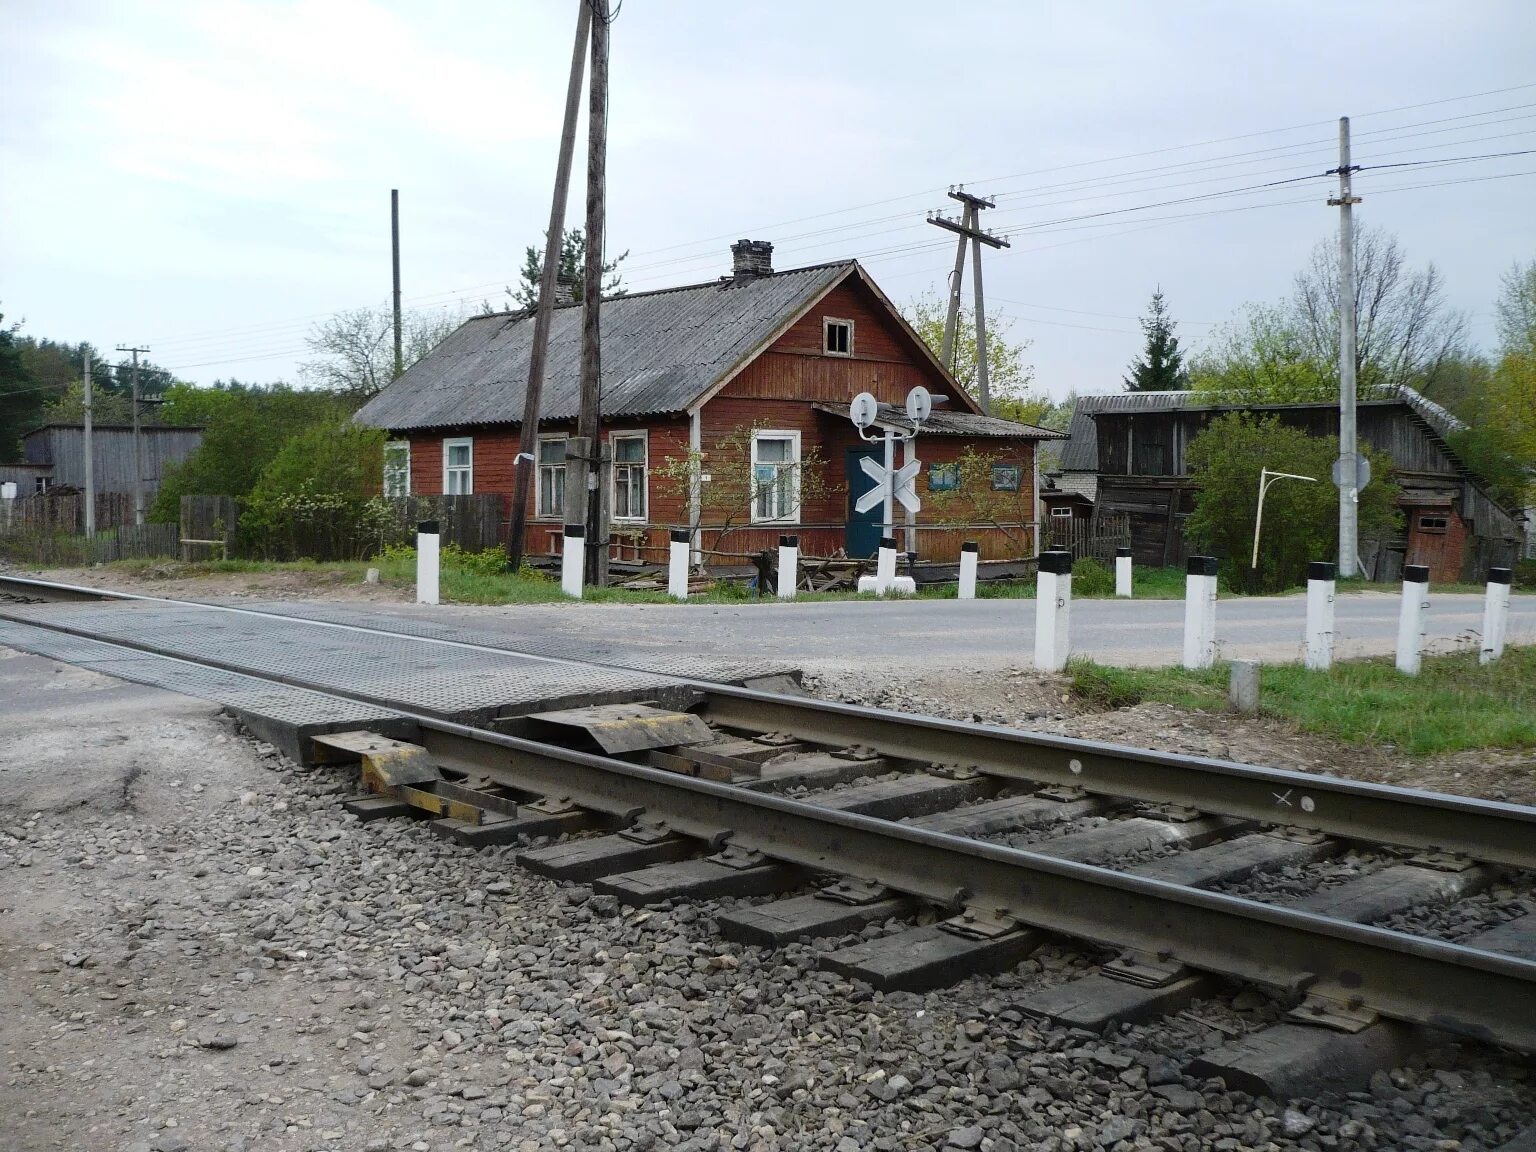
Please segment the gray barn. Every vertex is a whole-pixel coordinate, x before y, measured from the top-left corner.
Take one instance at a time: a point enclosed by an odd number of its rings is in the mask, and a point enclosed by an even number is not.
[[[84,488],[84,430],[81,424],[47,424],[26,433],[23,438],[23,460],[20,465],[0,465],[6,479],[17,479],[21,494],[59,487]],[[142,477],[146,504],[153,499],[168,468],[187,459],[202,443],[201,427],[142,426],[141,431]],[[131,493],[133,486],[133,433],[129,425],[98,425],[93,428],[94,485],[98,493]],[[21,486],[30,480],[31,488]]]

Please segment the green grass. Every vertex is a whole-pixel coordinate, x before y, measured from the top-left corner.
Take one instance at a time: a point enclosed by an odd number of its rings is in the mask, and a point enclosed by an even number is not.
[[[1327,672],[1311,672],[1298,665],[1266,665],[1261,672],[1261,712],[1290,721],[1304,731],[1359,745],[1388,746],[1415,757],[1479,748],[1520,748],[1536,746],[1536,647],[1508,648],[1500,661],[1481,667],[1473,650],[1425,658],[1418,678],[1400,675],[1389,658],[1341,662]],[[1072,694],[1085,703],[1107,708],[1127,707],[1145,701],[1162,702],[1187,709],[1225,710],[1228,670],[1224,665],[1210,670],[1112,668],[1081,659],[1068,666]]]

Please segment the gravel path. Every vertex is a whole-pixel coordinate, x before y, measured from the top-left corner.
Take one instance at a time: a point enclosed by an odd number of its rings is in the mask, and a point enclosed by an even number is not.
[[[1489,1149],[1533,1119],[1536,1093],[1528,1065],[1481,1050],[1441,1049],[1348,1098],[1275,1103],[1179,1076],[1181,1059],[1276,1017],[1276,1006],[1254,992],[1200,1003],[1176,1018],[1104,1037],[1027,1023],[1012,1006],[1024,992],[1086,970],[1082,955],[1049,947],[1011,973],[923,996],[877,994],[816,968],[818,952],[853,939],[768,951],[722,943],[711,917],[734,902],[631,911],[519,870],[507,850],[465,851],[404,820],[359,825],[336,806],[353,785],[346,772],[301,770],[227,728],[205,705],[0,652],[0,1145],[9,1150],[369,1152],[463,1148],[724,1149],[1045,1149]]]

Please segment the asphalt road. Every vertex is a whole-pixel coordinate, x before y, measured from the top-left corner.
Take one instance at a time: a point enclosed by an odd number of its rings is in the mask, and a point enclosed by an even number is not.
[[[890,667],[917,662],[929,668],[1021,667],[1033,663],[1034,600],[894,600],[710,605],[537,605],[478,608],[369,605],[368,610],[457,619],[484,628],[543,636],[567,636],[574,630],[668,651],[698,651],[721,655],[763,653],[799,662],[809,670]],[[1119,666],[1177,664],[1182,654],[1183,601],[1078,600],[1072,607],[1072,651]],[[1217,605],[1217,636],[1220,656],[1278,662],[1300,660],[1303,650],[1304,596],[1223,599]],[[1395,594],[1365,593],[1340,596],[1336,605],[1337,657],[1390,654],[1395,648],[1399,602]],[[1449,651],[1477,644],[1481,628],[1483,597],[1432,593],[1426,623],[1427,651]],[[1511,600],[1509,643],[1536,644],[1536,595],[1519,595]]]

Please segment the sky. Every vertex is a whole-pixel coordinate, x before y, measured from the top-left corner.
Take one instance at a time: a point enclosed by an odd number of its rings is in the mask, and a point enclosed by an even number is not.
[[[1137,320],[1160,286],[1186,346],[1197,349],[1247,302],[1280,299],[1316,244],[1333,236],[1338,116],[1352,116],[1355,164],[1401,164],[1356,175],[1357,221],[1394,231],[1414,264],[1436,264],[1477,345],[1491,347],[1498,277],[1516,260],[1536,259],[1536,154],[1462,159],[1536,148],[1536,5],[1527,0],[1299,0],[912,4],[896,0],[624,0],[612,26],[608,253],[629,251],[621,271],[631,291],[700,282],[729,272],[731,240],[769,239],[778,269],[856,256],[898,304],[942,291],[953,260],[953,236],[925,222],[954,183],[998,201],[982,222],[1011,243],[983,257],[988,314],[1027,346],[1039,388],[1051,395],[1114,390],[1143,342]],[[0,313],[36,337],[142,346],[184,380],[298,381],[313,326],[340,309],[387,306],[390,291],[389,190],[400,189],[405,306],[453,312],[498,303],[547,222],[577,1],[77,3],[70,0],[0,0],[8,51],[0,80]],[[578,148],[567,224],[584,214],[584,149]]]

